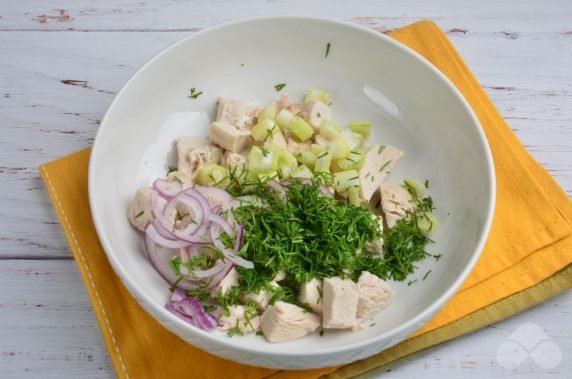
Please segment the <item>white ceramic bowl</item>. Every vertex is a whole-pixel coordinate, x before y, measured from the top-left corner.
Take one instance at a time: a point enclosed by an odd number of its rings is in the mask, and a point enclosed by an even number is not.
[[[186,341],[219,356],[251,365],[290,369],[322,367],[341,364],[367,357],[398,343],[433,317],[461,285],[477,261],[490,227],[494,208],[495,180],[491,154],[479,122],[459,92],[434,66],[410,49],[379,33],[356,25],[321,19],[290,17],[266,17],[227,23],[192,35],[174,44],[153,58],[134,75],[116,97],[101,124],[91,155],[89,178],[90,202],[94,220],[101,242],[116,273],[139,303],[165,327]],[[324,88],[332,92],[334,119],[343,124],[356,118],[372,120],[375,126],[371,141],[394,145],[407,152],[387,180],[397,181],[409,177],[428,179],[441,224],[430,250],[442,254],[441,260],[426,259],[411,278],[420,280],[409,287],[406,282],[392,283],[396,292],[394,302],[375,317],[375,323],[359,332],[327,331],[322,338],[317,333],[292,342],[272,344],[255,335],[229,338],[222,332],[206,332],[190,326],[163,309],[169,294],[168,285],[148,263],[142,245],[142,237],[127,223],[126,208],[136,189],[165,174],[168,163],[173,163],[172,141],[179,135],[207,135],[208,116],[214,117],[217,96],[228,96],[265,103],[284,93],[300,98],[304,90],[311,87]],[[197,100],[186,98],[191,86],[204,93]],[[278,83],[287,83],[285,89],[278,94],[273,87]],[[326,59],[325,52],[328,41],[332,49]],[[428,270],[432,271],[425,281],[421,280]]]

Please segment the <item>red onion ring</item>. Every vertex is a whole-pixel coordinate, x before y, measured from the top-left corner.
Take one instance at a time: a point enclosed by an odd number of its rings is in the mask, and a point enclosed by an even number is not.
[[[177,181],[171,181],[163,179],[156,179],[153,184],[153,187],[160,195],[168,200],[177,195],[183,188],[181,183]]]
[[[190,246],[190,242],[179,240],[175,240],[164,238],[157,230],[152,222],[147,224],[145,231],[146,236],[150,238],[156,243],[164,247],[172,249],[179,249],[185,247]]]

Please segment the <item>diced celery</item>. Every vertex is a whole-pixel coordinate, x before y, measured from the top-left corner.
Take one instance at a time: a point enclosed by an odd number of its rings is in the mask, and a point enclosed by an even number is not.
[[[428,233],[434,231],[438,226],[438,220],[436,216],[432,213],[425,213],[425,214],[419,217],[417,221],[417,226],[421,232],[426,233]]]
[[[333,166],[336,171],[344,171],[354,169],[358,170],[364,166],[365,160],[365,155],[363,152],[355,151],[351,151],[349,155],[345,158],[336,160]]]
[[[359,187],[360,183],[359,176],[357,170],[349,170],[345,171],[338,172],[333,174],[333,183],[335,188],[338,193],[343,193],[347,192],[349,188],[356,186]]]
[[[322,135],[319,134],[315,136],[314,141],[316,144],[328,149],[330,145],[330,140],[326,138]]]
[[[299,151],[301,152],[294,153],[295,158],[302,164],[306,166],[311,169],[313,169],[315,164],[316,159],[316,155],[309,151]]]
[[[277,111],[277,107],[275,103],[271,103],[263,109],[260,113],[258,117],[258,122],[268,119],[275,120]]]
[[[320,130],[319,131],[320,135],[331,140],[335,139],[341,131],[342,129],[334,122],[330,120],[323,120],[320,126]]]
[[[349,203],[352,205],[359,207],[361,204],[361,200],[359,194],[360,191],[359,186],[352,186],[347,190]]]
[[[350,150],[354,150],[360,146],[363,141],[363,137],[360,135],[356,133],[351,132],[349,129],[342,129],[338,137],[343,138],[349,146]],[[361,139],[361,140],[356,137],[356,135],[362,138]]]
[[[261,182],[265,182],[269,180],[273,180],[278,178],[279,176],[277,171],[271,171],[273,172],[263,173],[259,173],[257,176],[257,177]]]
[[[327,105],[330,101],[330,94],[328,91],[317,89],[309,89],[306,93],[304,100],[304,102],[313,101],[321,101]]]
[[[289,128],[295,116],[294,114],[286,109],[282,109],[276,116],[276,122],[282,131]]]
[[[353,136],[355,143],[358,145],[355,147],[361,147],[363,144],[365,140],[364,136],[360,134],[355,132],[351,132],[352,138]]]
[[[295,116],[292,121],[290,125],[289,124],[288,129],[299,141],[303,142],[307,140],[312,137],[313,133],[313,128],[303,119],[301,117]]]
[[[278,131],[275,121],[271,119],[267,118],[268,119],[259,120],[258,123],[251,128],[251,133],[254,140],[260,142],[265,141],[275,130]]]
[[[404,183],[416,193],[417,197],[421,197],[420,198],[424,196],[426,192],[426,188],[419,182],[417,180],[413,179],[409,178],[411,179],[406,179],[405,178]]]
[[[325,152],[327,152],[327,149],[324,147],[320,145],[316,144],[312,144],[310,148],[311,152],[316,156],[318,156],[324,153]]]
[[[211,164],[203,167],[198,170],[195,177],[195,182],[200,185],[211,186],[215,185],[217,186],[221,186],[226,184],[228,176],[227,170],[223,167],[219,165],[215,164]]]
[[[365,138],[369,137],[371,130],[371,123],[370,121],[362,120],[355,120],[350,123],[350,128],[353,132],[358,133],[364,137]]]
[[[286,178],[290,176],[293,170],[297,168],[298,163],[295,157],[287,150],[279,147],[275,147],[271,149],[278,158],[278,166],[277,170],[282,178]]]
[[[343,138],[338,137],[331,142],[329,147],[329,151],[332,155],[332,159],[340,159],[345,158],[349,155],[350,151],[349,145],[347,143]]]
[[[305,165],[303,164],[299,166],[294,170],[293,171],[291,175],[294,178],[303,178],[312,179],[313,175],[312,171]]]
[[[253,146],[248,156],[248,167],[249,171],[256,174],[263,173],[268,173],[274,171],[278,168],[278,159],[277,155],[271,150],[264,149],[257,146]]]
[[[332,155],[328,152],[327,151],[317,156],[314,168],[314,172],[325,172],[329,173],[330,171],[330,166],[332,158]]]

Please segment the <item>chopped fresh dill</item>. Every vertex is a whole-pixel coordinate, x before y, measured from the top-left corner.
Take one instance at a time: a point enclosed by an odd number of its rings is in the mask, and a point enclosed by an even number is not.
[[[319,112],[317,112],[317,117],[320,118],[321,118],[321,113]]]
[[[325,157],[328,153],[327,151],[323,153],[316,157],[316,159],[319,159]]]
[[[324,334],[324,329],[321,329],[319,333],[319,334],[321,338]]]
[[[442,254],[434,254],[433,256],[436,261],[440,261],[439,260],[442,256]]]
[[[194,289],[185,291],[186,295],[189,296],[193,297],[197,299],[202,302],[206,301],[210,296],[209,288],[208,288],[210,283],[209,281],[205,281],[203,282],[199,282],[199,284],[196,289],[195,287]]]
[[[327,58],[330,52],[331,48],[331,44],[329,41],[326,45],[325,57]]]
[[[267,157],[269,154],[270,153],[269,150],[266,149],[262,147],[260,147],[260,149],[264,157]]]
[[[416,279],[411,281],[410,281],[406,284],[409,286],[414,283],[418,281],[418,279]]]
[[[190,93],[188,97],[193,99],[197,99],[203,92],[198,90],[194,87],[190,89]]]
[[[173,166],[169,165],[168,167],[167,176],[172,173],[172,172],[177,171],[177,167],[175,166]]]
[[[203,310],[208,313],[209,313],[217,309],[218,308],[214,305],[210,304],[203,304]]]
[[[286,85],[286,83],[279,83],[278,85],[277,83],[274,87],[277,92],[281,91]]]
[[[382,172],[391,162],[391,160],[389,160],[386,162],[380,167],[379,172]]]
[[[264,336],[264,334],[261,330],[257,330],[255,334],[258,336]]]
[[[134,219],[136,219],[140,217],[144,214],[144,212],[142,209],[140,212],[135,215]]]
[[[189,215],[188,213],[182,214],[177,210],[176,213],[176,217],[175,215],[176,221],[182,221],[185,217]]]
[[[236,325],[232,328],[231,328],[227,331],[227,335],[230,337],[232,337],[236,335],[243,335],[243,333],[239,326],[239,321],[237,318]]]
[[[432,271],[433,270],[428,270],[430,271],[427,271],[422,280],[425,280],[429,275]]]
[[[425,188],[429,188],[429,181],[427,178],[424,183]]]
[[[380,145],[378,149],[378,154],[380,154],[385,150],[386,146],[384,145]]]

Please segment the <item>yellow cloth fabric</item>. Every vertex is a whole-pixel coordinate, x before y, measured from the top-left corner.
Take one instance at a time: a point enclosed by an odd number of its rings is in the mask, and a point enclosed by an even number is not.
[[[115,275],[101,247],[91,219],[87,189],[88,149],[43,165],[40,169],[84,280],[110,355],[119,377],[156,378],[185,376],[207,378],[314,378],[325,375],[339,378],[352,376],[382,365],[510,316],[570,287],[572,275],[569,265],[572,261],[572,202],[542,167],[529,155],[505,122],[442,31],[433,22],[423,21],[391,33],[392,37],[420,53],[449,77],[466,98],[479,118],[493,151],[497,181],[497,205],[492,231],[480,261],[462,288],[436,317],[404,342],[375,356],[346,366],[302,371],[281,371],[251,367],[225,360],[187,344],[160,326],[132,298]]]

